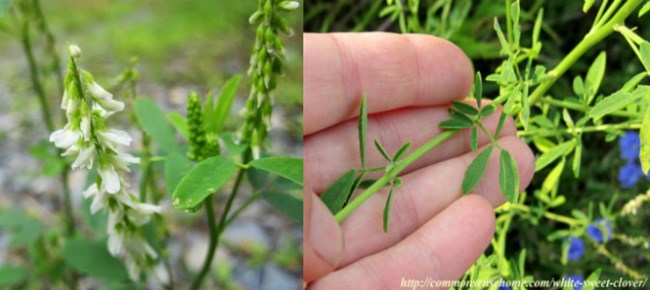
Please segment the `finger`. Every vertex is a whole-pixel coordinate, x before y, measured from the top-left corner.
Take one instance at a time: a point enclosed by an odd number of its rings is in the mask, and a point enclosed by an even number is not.
[[[386,250],[362,259],[353,264],[334,272],[323,279],[311,285],[310,290],[331,289],[400,289],[404,286],[402,281],[411,279],[439,281],[444,280],[458,280],[488,246],[493,235],[495,227],[495,218],[490,204],[480,196],[470,195],[459,199],[400,243]],[[436,289],[427,285],[426,289]]]
[[[388,248],[397,243],[438,214],[462,195],[461,186],[465,171],[479,152],[472,152],[455,158],[431,165],[413,172],[402,177],[404,183],[395,189],[392,202],[388,233],[383,233],[383,211],[387,195],[387,190],[378,193],[369,199],[342,223],[346,250],[340,266],[345,266],[363,257]],[[534,170],[534,158],[532,152],[524,142],[513,136],[499,139],[500,146],[509,151],[517,162],[520,179],[520,191],[524,190],[532,178]],[[496,207],[504,202],[503,195],[498,182],[499,166],[499,155],[496,148],[492,153],[483,177],[473,192],[485,198],[492,206]]]
[[[404,107],[444,104],[467,95],[471,87],[473,79],[471,62],[460,49],[448,41],[431,36],[421,35],[405,35],[382,33],[357,33],[351,34],[338,33],[334,34],[304,34],[304,134],[311,134],[353,117],[357,115],[362,94],[367,94],[369,113],[382,112]]]
[[[386,161],[375,147],[374,140],[380,141],[389,154],[394,154],[404,143],[412,142],[410,152],[417,149],[442,132],[437,124],[450,118],[446,107],[425,107],[400,110],[369,117],[366,144],[366,167],[370,168],[387,165]],[[346,171],[351,168],[361,168],[359,154],[357,120],[352,120],[304,138],[305,178],[309,180],[315,192],[320,193]],[[470,130],[463,130],[408,167],[403,173],[407,173],[436,162],[459,156],[470,151]],[[495,133],[501,111],[499,110],[484,119],[483,123],[491,134]],[[514,136],[516,132],[514,121],[508,117],[500,136]],[[479,145],[487,144],[489,139],[483,132],[479,131]]]
[[[304,194],[304,221],[303,232],[305,233],[304,242],[304,272],[303,279],[307,282],[317,279],[333,271],[341,258],[343,251],[343,239],[340,227],[328,209],[313,192],[307,191]]]

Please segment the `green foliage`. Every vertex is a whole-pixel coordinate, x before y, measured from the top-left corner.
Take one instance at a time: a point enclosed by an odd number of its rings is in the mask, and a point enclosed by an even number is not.
[[[212,156],[220,155],[220,148],[217,137],[216,128],[216,121],[212,106],[212,99],[210,96],[204,105],[195,93],[191,93],[187,101],[187,120],[189,132],[189,140],[190,150],[187,154],[188,158],[195,161],[201,161]]]
[[[199,163],[186,175],[181,179],[172,195],[172,203],[175,209],[192,212],[198,210],[204,199],[221,188],[230,178],[235,173],[235,164],[231,159],[221,156],[217,156],[206,159]]]
[[[478,184],[482,177],[486,169],[492,151],[494,146],[490,145],[485,149],[474,159],[465,172],[462,184],[462,190],[463,194],[467,194],[471,192]]]
[[[187,120],[180,114],[176,112],[169,112],[171,113],[167,113],[167,117],[168,121],[172,124],[177,131],[185,140],[189,140],[190,139],[189,134],[189,129],[187,124]]]
[[[0,228],[9,231],[12,235],[10,246],[16,247],[19,246],[29,246],[36,242],[43,233],[44,229],[42,224],[37,220],[24,211],[14,208],[5,208],[0,211]]]
[[[62,257],[66,264],[80,272],[99,279],[116,282],[128,279],[128,275],[126,269],[122,263],[108,252],[105,241],[94,241],[81,238],[74,238],[65,241],[62,250]]]
[[[361,167],[365,167],[366,154],[365,145],[366,138],[367,134],[368,119],[367,100],[366,95],[363,95],[361,101],[358,124],[359,148],[360,155],[361,161]]]
[[[514,203],[516,201],[519,190],[520,183],[519,178],[519,172],[517,167],[517,163],[513,156],[507,151],[502,149],[500,155],[500,163],[499,184],[502,191],[507,201]]]
[[[226,82],[217,100],[217,103],[214,107],[210,101],[208,101],[204,109],[204,114],[207,123],[208,131],[217,134],[221,132],[228,116],[235,98],[237,96],[237,92],[242,76],[236,75]]]
[[[25,281],[29,275],[29,269],[19,266],[4,265],[0,267],[0,287],[6,287],[13,286],[20,283]]]
[[[250,166],[264,171],[279,175],[290,180],[295,183],[299,185],[303,185],[303,160],[299,158],[278,156],[272,157],[267,157],[260,159],[255,160],[249,163]]]
[[[341,210],[348,199],[352,191],[355,181],[356,170],[349,170],[340,177],[331,185],[325,190],[321,196],[321,199],[331,212],[334,214],[338,213]]]
[[[34,145],[29,148],[29,153],[33,156],[38,159],[42,162],[42,173],[47,176],[51,176],[62,172],[65,165],[65,161],[58,155],[56,150],[50,142],[42,141]]]
[[[169,124],[165,115],[153,100],[145,98],[137,98],[134,104],[135,113],[139,123],[147,134],[157,143],[164,152],[169,153],[177,151],[178,145],[175,134],[172,127]]]
[[[295,222],[302,225],[303,221],[303,204],[302,200],[285,193],[266,191],[268,192],[262,192],[262,196],[265,200],[271,204],[286,215]]]
[[[175,190],[179,182],[192,170],[193,166],[192,162],[184,156],[177,153],[173,153],[168,155],[167,156],[165,162],[165,182],[168,193],[172,194]]]

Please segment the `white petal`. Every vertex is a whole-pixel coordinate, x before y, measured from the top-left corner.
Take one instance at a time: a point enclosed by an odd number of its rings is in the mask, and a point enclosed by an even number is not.
[[[144,244],[145,251],[151,258],[155,259],[157,258],[157,254],[151,246],[144,240],[142,240],[143,246]]]
[[[96,183],[94,183],[83,192],[83,196],[86,198],[90,197],[99,193],[99,190]]]
[[[108,247],[109,251],[113,256],[117,256],[118,255],[122,252],[123,246],[123,235],[119,232],[114,232],[113,234],[109,235]]]
[[[104,142],[104,143],[108,143],[109,147],[115,151],[116,151],[114,147],[118,144],[127,146],[131,143],[132,139],[126,131],[114,129],[109,129],[111,130],[100,132],[98,133]]]
[[[94,214],[101,209],[105,207],[106,203],[106,199],[101,195],[99,194],[94,197],[90,207],[90,210],[91,214]]]
[[[69,97],[66,90],[63,95],[61,105],[61,109],[66,110],[68,106],[69,101]]]
[[[87,116],[85,116],[81,118],[80,128],[86,142],[90,140],[90,118]]]
[[[97,101],[101,107],[108,111],[122,111],[124,108],[124,103],[122,102],[111,99],[98,99]]]
[[[71,146],[78,141],[81,136],[81,132],[71,130],[64,128],[53,132],[50,136],[50,142],[54,142],[56,147],[63,148],[67,148]]]
[[[61,156],[75,155],[79,153],[80,147],[76,144],[73,145],[67,148],[67,149],[63,154],[62,152]]]
[[[113,95],[107,91],[95,82],[92,82],[88,87],[88,89],[92,95],[94,97],[98,99],[112,99]]]
[[[120,188],[120,180],[112,165],[108,165],[99,169],[99,173],[102,178],[102,189],[107,192],[113,194],[118,192]]]
[[[95,153],[95,149],[94,145],[90,144],[88,146],[84,147],[82,147],[78,156],[74,162],[71,167],[74,169],[80,167],[84,167],[84,165],[87,169],[91,169],[94,161]]]
[[[131,279],[134,281],[138,281],[140,269],[134,259],[127,259],[125,262],[125,263],[127,267],[130,279]]]
[[[158,279],[163,285],[169,285],[170,281],[170,277],[168,272],[163,263],[158,263],[154,270],[155,275]]]
[[[156,205],[149,204],[143,203],[137,203],[134,209],[140,213],[146,215],[150,215],[154,213],[160,213],[161,211],[161,207]]]
[[[81,50],[79,47],[79,46],[72,44],[74,45],[69,45],[68,50],[69,55],[74,58],[79,58],[81,54]]]

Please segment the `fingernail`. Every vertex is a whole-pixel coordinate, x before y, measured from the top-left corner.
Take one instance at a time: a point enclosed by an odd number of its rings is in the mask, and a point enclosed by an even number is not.
[[[343,235],[340,227],[327,207],[322,203],[318,197],[314,195],[311,198],[312,213],[311,211],[311,225],[309,234],[312,248],[320,257],[333,265],[337,265],[341,258],[343,251]]]

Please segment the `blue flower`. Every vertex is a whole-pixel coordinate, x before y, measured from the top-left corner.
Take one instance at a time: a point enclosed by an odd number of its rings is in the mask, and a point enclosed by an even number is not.
[[[582,275],[576,274],[571,274],[573,275],[565,276],[564,275],[563,280],[570,281],[572,285],[574,290],[582,290],[584,281],[584,277]]]
[[[621,188],[630,188],[634,186],[637,182],[640,176],[644,175],[639,163],[634,161],[628,161],[624,166],[619,169],[618,179],[621,184]]]
[[[511,290],[511,287],[506,285],[503,281],[502,283],[499,287],[498,290]]]
[[[610,220],[606,220],[602,218],[599,218],[593,223],[587,226],[586,233],[593,239],[597,242],[600,243],[608,241],[611,239],[613,231],[612,223]],[[604,236],[602,229],[606,229],[606,233]]]
[[[640,138],[638,133],[634,131],[626,131],[624,135],[619,139],[620,153],[621,158],[626,159],[629,161],[634,161],[639,158],[640,146]]]
[[[569,261],[572,261],[580,259],[584,254],[585,250],[583,241],[580,239],[576,237],[572,236],[570,239],[570,244],[568,250],[567,257]]]

